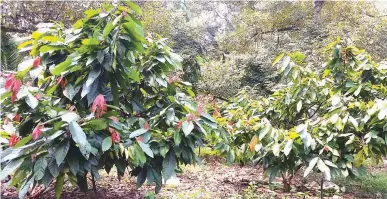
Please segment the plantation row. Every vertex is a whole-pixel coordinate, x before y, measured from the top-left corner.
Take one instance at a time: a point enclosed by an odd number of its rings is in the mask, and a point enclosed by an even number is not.
[[[365,171],[362,165],[365,159],[372,158],[380,161],[387,152],[387,112],[386,65],[374,63],[366,52],[351,46],[342,46],[339,40],[327,46],[327,51],[332,54],[331,58],[318,73],[311,71],[311,67],[304,62],[305,56],[298,52],[279,55],[272,65],[280,65],[279,73],[283,76],[284,86],[269,96],[252,99],[243,91],[229,102],[208,108],[192,101],[194,95],[190,83],[181,81],[175,72],[181,70],[181,58],[168,47],[163,38],[145,37],[139,18],[143,12],[135,3],[127,2],[125,6],[104,4],[100,9],[85,11],[86,17],[79,20],[68,30],[61,23],[43,24],[31,35],[31,39],[19,45],[20,51],[28,51],[33,59],[20,63],[18,72],[9,74],[4,85],[5,92],[1,95],[3,127],[1,135],[9,140],[1,154],[2,171],[0,175],[1,181],[12,175],[10,185],[18,188],[19,198],[24,198],[29,191],[55,183],[56,198],[60,198],[65,179],[83,191],[88,190],[87,175],[91,174],[93,181],[100,179],[99,170],[104,169],[108,172],[115,166],[119,176],[123,176],[127,168],[132,176],[137,176],[137,188],[145,183],[156,184],[155,193],[159,192],[163,182],[180,170],[180,165],[197,163],[199,159],[193,149],[204,142],[213,145],[224,154],[229,162],[245,163],[252,162],[264,165],[265,173],[271,182],[275,177],[282,177],[285,190],[289,192],[292,178],[301,168],[305,168],[304,177],[314,171],[322,172],[327,180],[339,175],[359,175]]]

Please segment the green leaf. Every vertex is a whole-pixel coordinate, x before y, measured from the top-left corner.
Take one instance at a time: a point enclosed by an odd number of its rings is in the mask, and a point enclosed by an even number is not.
[[[55,187],[55,193],[56,199],[59,199],[61,197],[62,189],[63,191],[64,179],[64,173],[62,173],[57,177]]]
[[[270,124],[266,124],[266,126],[258,132],[259,136],[259,140],[262,140],[266,135],[266,134],[270,132],[272,128]]]
[[[140,141],[138,141],[138,143],[141,148],[149,157],[153,158],[154,156],[153,152],[152,151],[149,146],[149,144],[146,144]]]
[[[30,135],[20,140],[14,147],[15,148],[17,148],[23,146],[27,143],[32,139],[32,135]]]
[[[53,68],[52,67],[51,73],[54,75],[60,75],[63,71],[67,70],[69,66],[70,66],[72,61],[72,57],[68,56],[65,61],[57,65]]]
[[[137,82],[140,82],[140,72],[139,72],[134,69],[128,69],[129,72],[127,73],[128,77],[129,78]]]
[[[173,175],[175,168],[177,164],[176,155],[175,157],[175,153],[172,148],[166,155],[163,161],[163,170],[162,168],[163,177],[165,181],[169,179]]]
[[[128,32],[135,41],[141,42],[145,42],[143,29],[142,26],[141,26],[133,21],[130,21],[122,24],[124,29]]]
[[[358,123],[356,120],[357,119],[355,119],[351,116],[349,116],[349,120],[356,129],[357,129],[359,124]]]
[[[34,182],[34,178],[32,177],[31,176],[28,180],[28,177],[21,186],[21,188],[20,188],[18,196],[19,196],[19,199],[21,199],[25,198],[25,196],[27,193],[31,184]]]
[[[141,135],[147,132],[148,131],[142,128],[140,129],[139,129],[133,132],[129,135],[129,138],[133,138]]]
[[[56,150],[54,154],[55,159],[58,166],[63,162],[68,152],[70,147],[70,143],[68,141],[66,142],[65,142],[59,146]]]
[[[56,131],[54,134],[52,134],[49,136],[47,138],[45,142],[45,143],[49,143],[54,140],[58,137],[62,135],[65,131],[61,130]]]
[[[33,95],[29,93],[25,99],[26,103],[33,109],[34,109],[38,106],[39,102]]]
[[[168,62],[169,62],[173,65],[174,65],[176,69],[180,70],[182,69],[181,67],[183,59],[182,57],[175,53],[171,52],[169,53],[170,59],[167,59],[167,57],[163,56],[166,58]],[[172,64],[171,62],[172,60]]]
[[[86,138],[86,134],[85,134],[80,126],[75,121],[71,121],[69,125],[69,129],[72,135],[73,140],[78,144],[83,145],[87,142]]]
[[[358,96],[362,88],[362,85],[360,85],[356,90],[354,93],[355,96]]]
[[[354,165],[355,167],[359,167],[363,164],[364,160],[364,157],[363,150],[361,150],[355,155],[354,160]]]
[[[216,121],[212,116],[207,113],[203,113],[205,112],[201,113],[201,115],[200,116],[214,123],[216,123]]]
[[[106,129],[108,125],[107,124],[106,120],[102,119],[93,119],[95,120],[91,120],[87,122],[86,127],[90,128],[94,130],[102,130]]]
[[[86,17],[86,19],[89,19],[99,14],[100,12],[97,10],[87,10],[85,11]]]
[[[63,95],[69,99],[71,102],[72,100],[78,92],[80,90],[80,86],[78,86],[74,88],[72,84],[68,84],[64,90],[63,91]]]
[[[271,171],[270,173],[269,182],[270,183],[272,183],[275,179],[275,178],[278,174],[278,167],[274,167]]]
[[[280,55],[276,57],[272,63],[272,67],[273,66],[276,64],[283,58],[284,54],[285,53],[281,53]]]
[[[144,183],[146,181],[147,173],[147,167],[143,167],[137,177],[136,185],[137,189],[141,187]]]
[[[161,146],[159,150],[160,150],[160,152],[161,156],[165,158],[166,155],[169,150],[170,145],[169,147],[169,145],[165,145]]]
[[[290,95],[287,93],[285,97],[285,104],[288,105],[290,104],[291,98],[290,100]]]
[[[101,70],[97,69],[93,69],[89,74],[87,79],[83,85],[82,91],[81,94],[82,99],[85,96],[92,90],[93,84],[95,81],[99,76],[101,72]]]
[[[97,55],[97,53],[94,53],[89,56],[88,57],[86,64],[86,66],[89,66],[95,59],[96,61]]]
[[[293,140],[291,139],[289,139],[286,144],[284,150],[284,154],[287,156],[290,152],[293,146]]]
[[[74,143],[78,144],[81,152],[86,159],[88,159],[91,150],[91,146],[89,142],[87,141],[86,136],[81,127],[75,121],[71,121],[69,125],[69,129],[72,136],[72,139],[76,142]]]
[[[286,56],[283,60],[282,64],[281,71],[284,71],[287,66],[289,65],[290,61],[291,60],[289,56]]]
[[[68,164],[70,168],[69,168],[70,170],[73,175],[77,175],[78,171],[80,170],[80,166],[78,156],[74,155],[68,155],[66,159]]]
[[[155,169],[151,166],[148,166],[147,178],[148,184],[150,184],[154,182],[156,183],[155,193],[158,193],[160,190],[162,183],[162,178],[160,172]]]
[[[107,137],[103,140],[102,145],[102,149],[104,152],[110,149],[112,145],[112,139],[109,135],[109,137]]]
[[[167,120],[170,124],[171,123],[174,121],[175,116],[175,112],[173,108],[169,108],[167,111]]]
[[[66,111],[65,113],[61,115],[62,122],[63,121],[69,123],[73,121],[76,121],[74,122],[78,121],[79,117],[80,118],[76,112],[70,111]]]
[[[91,47],[99,45],[99,40],[96,38],[91,38],[87,39],[84,39],[82,40],[82,44],[87,46],[91,46]]]
[[[46,90],[46,94],[48,95],[52,95],[55,90],[57,89],[58,85],[56,84],[52,86],[51,86]]]
[[[162,86],[166,88],[168,85],[167,81],[163,78],[156,78],[156,80],[160,86]]]
[[[55,159],[53,158],[48,165],[48,169],[52,176],[55,178],[59,175],[60,172],[59,167],[56,163]]]
[[[146,157],[144,152],[139,145],[134,145],[134,147],[133,147],[135,155],[134,154],[136,162],[138,162],[139,165],[142,165],[146,163]]]
[[[332,162],[328,160],[324,160],[324,163],[329,166],[332,167],[337,168],[337,166]]]
[[[327,166],[325,164],[320,158],[317,163],[317,167],[321,172],[325,172]]]
[[[297,107],[295,108],[297,108],[297,112],[300,112],[302,107],[302,101],[301,100],[297,103]]]
[[[114,26],[112,22],[110,21],[105,27],[103,31],[102,38],[104,41],[113,29],[114,27]]]
[[[316,157],[314,158],[310,161],[308,166],[305,170],[304,174],[304,178],[311,172],[317,163],[319,159],[319,157]]]
[[[273,155],[278,157],[280,152],[280,144],[276,143],[275,143],[273,147],[272,146]]]
[[[82,34],[75,34],[77,35],[69,34],[67,36],[66,34],[65,43],[68,44],[77,40],[81,35]]]
[[[184,121],[182,125],[183,133],[184,131],[185,136],[187,136],[191,133],[194,128],[193,122],[191,120],[190,122]]]
[[[119,104],[119,95],[118,86],[116,80],[117,79],[111,79],[110,83],[111,85],[111,91],[113,98],[113,105],[118,106]]]
[[[142,15],[142,11],[140,7],[134,3],[130,1],[126,0],[128,1],[125,1],[125,2],[130,8],[134,10],[136,14],[141,16]]]
[[[339,114],[337,113],[333,114],[330,118],[330,122],[333,124],[336,124],[339,118]]]
[[[227,164],[230,165],[235,161],[235,154],[233,150],[229,150],[227,153],[227,159],[226,157],[227,161]]]
[[[331,176],[329,167],[325,165],[325,164],[320,158],[317,163],[317,166],[319,170],[323,173],[324,173],[325,179],[329,181],[331,180]]]
[[[117,25],[118,22],[122,20],[120,19],[122,19],[123,15],[118,15],[120,16],[116,17],[112,23],[113,26]],[[106,27],[105,26],[105,28],[106,28]]]
[[[21,158],[19,159],[13,160],[6,164],[6,165],[3,170],[1,170],[0,174],[0,178],[1,182],[3,180],[9,175],[17,169],[22,163],[24,159],[25,158]]]
[[[331,98],[332,104],[332,106],[335,106],[339,104],[341,100],[340,96],[336,95],[335,95]]]
[[[17,49],[21,49],[27,46],[30,46],[32,44],[33,40],[28,40],[22,43],[17,46]]]
[[[387,132],[387,122],[383,127],[383,132]],[[386,135],[387,135],[387,134],[386,133]]]
[[[66,47],[65,46],[57,45],[45,45],[41,47],[40,46],[39,51],[43,53],[48,52],[50,52],[58,50],[66,49]]]
[[[48,164],[46,158],[44,157],[40,158],[39,158],[34,165],[34,177],[36,181],[41,180],[43,177]]]
[[[23,79],[27,73],[31,70],[33,66],[32,65],[30,66],[25,69],[21,71],[17,72],[16,77],[20,79]]]
[[[175,145],[179,145],[182,139],[181,133],[179,131],[175,131],[174,134],[174,139]]]
[[[53,177],[48,169],[47,171],[46,169],[45,174],[41,180],[40,183],[44,185],[46,189],[47,188],[49,187],[49,185],[53,179]]]

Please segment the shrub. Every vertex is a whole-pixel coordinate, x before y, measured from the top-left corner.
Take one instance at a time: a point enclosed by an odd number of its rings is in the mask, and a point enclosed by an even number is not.
[[[352,46],[344,47],[339,40],[330,44],[327,49],[332,49],[332,58],[324,65],[321,73],[317,73],[311,70],[310,66],[304,62],[305,56],[298,52],[282,54],[273,62],[273,66],[282,60],[280,68],[285,85],[268,97],[256,100],[246,99],[239,96],[230,104],[225,104],[222,109],[221,117],[217,117],[218,122],[226,129],[230,129],[230,134],[225,133],[221,134],[226,142],[219,148],[231,157],[237,155],[235,151],[247,151],[247,147],[256,154],[246,153],[241,153],[242,157],[248,154],[247,158],[254,158],[254,162],[262,164],[270,181],[280,175],[283,179],[285,190],[289,191],[292,178],[301,168],[305,167],[304,178],[313,170],[322,172],[327,180],[337,176],[361,175],[365,158],[372,158],[380,162],[387,151],[387,124],[386,77],[387,69],[386,65],[375,63],[365,51]]]
[[[35,188],[42,185],[47,188],[51,182],[55,182],[56,196],[60,197],[65,178],[83,191],[87,190],[87,173],[98,180],[100,168],[109,172],[114,165],[119,176],[123,176],[128,167],[131,175],[137,176],[137,186],[140,187],[145,181],[156,184],[156,193],[161,189],[162,179],[166,180],[171,177],[180,164],[193,164],[199,159],[194,152],[195,145],[207,131],[216,128],[216,123],[202,108],[190,100],[193,95],[189,83],[167,77],[171,73],[181,69],[180,57],[164,44],[164,39],[145,38],[141,23],[136,17],[142,13],[138,5],[128,2],[127,6],[103,4],[101,8],[94,10],[87,10],[85,18],[79,20],[68,30],[59,22],[48,24],[33,33],[30,40],[20,45],[20,49],[29,51],[33,59],[20,64],[21,71],[8,75],[5,86],[6,92],[1,95],[3,125],[2,137],[9,137],[9,144],[1,146],[6,148],[1,154],[2,171],[1,180],[13,173],[11,185],[16,185],[20,198],[24,198],[30,187]],[[33,82],[26,82],[26,78],[32,78]]]

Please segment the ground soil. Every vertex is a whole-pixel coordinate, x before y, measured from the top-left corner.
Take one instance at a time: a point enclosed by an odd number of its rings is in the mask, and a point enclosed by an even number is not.
[[[206,160],[202,166],[187,166],[183,167],[184,173],[176,175],[180,181],[178,185],[165,184],[161,191],[155,198],[247,198],[254,195],[254,198],[305,198],[319,198],[318,184],[314,183],[303,184],[300,178],[296,177],[293,183],[299,185],[292,189],[291,193],[283,193],[282,189],[281,178],[276,179],[274,185],[268,185],[267,180],[263,177],[261,168],[253,166],[228,166],[218,160]],[[108,174],[105,172],[101,172],[102,179],[97,182],[97,194],[91,190],[86,193],[81,192],[67,183],[63,189],[62,198],[66,199],[87,198],[111,199],[126,198],[144,198],[145,195],[153,192],[154,186],[147,185],[136,190],[136,178],[127,176],[118,179],[114,171]],[[376,198],[371,194],[361,194],[352,193],[350,194],[331,194],[331,196],[326,198]],[[14,188],[2,189],[2,198],[17,198],[17,194]],[[52,189],[38,198],[55,198],[55,192],[52,186]]]

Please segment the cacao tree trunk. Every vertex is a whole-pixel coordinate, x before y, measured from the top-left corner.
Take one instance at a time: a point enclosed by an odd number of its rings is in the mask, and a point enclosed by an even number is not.
[[[88,186],[86,174],[84,175],[79,175],[79,174],[75,177],[77,177],[77,184],[80,190],[80,191],[84,192],[88,191]]]
[[[94,193],[97,193],[96,185],[94,175],[95,174],[91,173],[92,178],[92,182],[93,188]]]
[[[323,199],[323,186],[324,178],[322,175],[321,179],[320,190],[320,198]]]
[[[283,184],[284,192],[290,192],[291,188],[291,181],[293,177],[293,175],[291,175],[288,177],[287,177],[288,175],[282,175],[283,180]]]
[[[287,181],[289,180],[284,179],[286,180],[283,180],[284,193],[285,192],[290,192],[291,189],[290,182]]]

